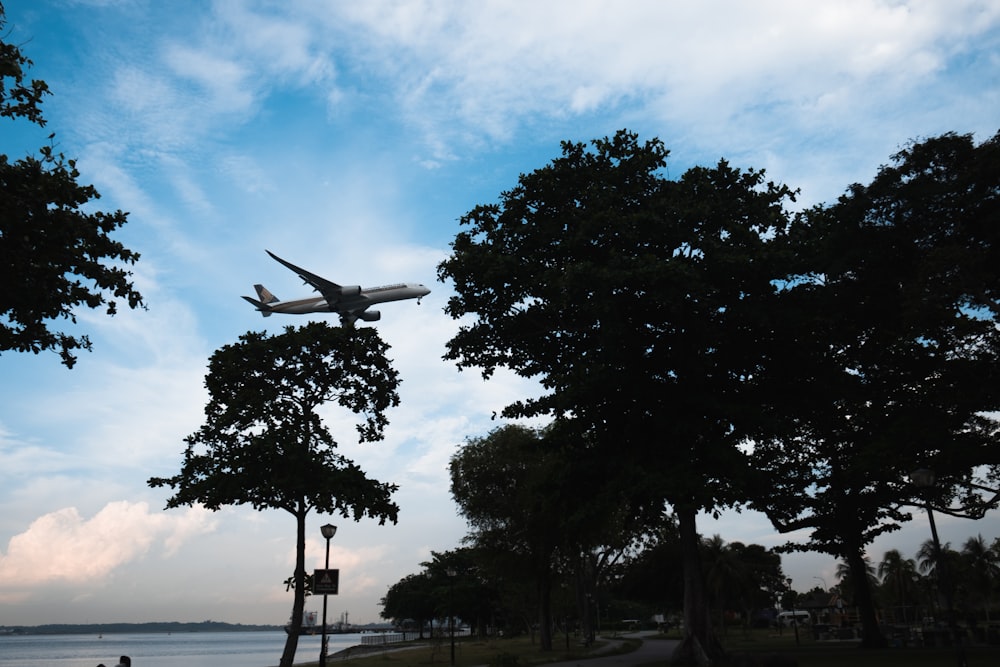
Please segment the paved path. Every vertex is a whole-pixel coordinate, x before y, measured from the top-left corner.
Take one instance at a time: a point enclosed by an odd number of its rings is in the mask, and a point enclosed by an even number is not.
[[[628,667],[656,662],[665,662],[670,656],[681,640],[657,639],[645,639],[651,635],[655,635],[655,632],[639,632],[621,635],[625,638],[638,638],[643,640],[641,644],[636,650],[625,654],[599,655],[583,659],[551,663],[546,663],[545,667]],[[612,650],[621,644],[613,639],[604,638],[609,642],[607,646],[601,648],[605,651]]]
[[[657,662],[666,662],[680,641],[667,639],[645,639],[649,636],[658,634],[654,630],[619,635],[623,639],[600,637],[606,644],[586,658],[544,664],[544,667],[630,667]],[[366,653],[398,651],[418,648],[426,644],[409,643],[405,645],[383,645],[357,646],[342,650],[328,656],[327,662],[343,661],[362,656]],[[642,640],[641,646],[629,653],[605,655],[621,646],[624,638],[637,638]]]

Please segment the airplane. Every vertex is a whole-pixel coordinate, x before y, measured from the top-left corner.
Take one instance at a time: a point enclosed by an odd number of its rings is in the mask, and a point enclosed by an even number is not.
[[[261,284],[254,285],[258,299],[245,296],[241,297],[252,304],[267,318],[273,313],[298,314],[334,312],[339,314],[342,325],[352,325],[359,319],[368,322],[379,321],[381,314],[376,310],[367,310],[373,304],[416,298],[418,302],[431,291],[422,284],[409,283],[363,288],[357,285],[343,286],[327,280],[286,261],[267,250],[271,257],[297,274],[305,283],[312,286],[321,295],[289,301],[281,301]]]

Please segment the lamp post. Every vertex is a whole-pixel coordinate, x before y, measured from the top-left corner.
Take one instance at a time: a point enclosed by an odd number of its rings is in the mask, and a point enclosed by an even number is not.
[[[798,646],[800,642],[798,626],[798,620],[795,615],[796,604],[795,601],[795,595],[792,589],[793,579],[789,577],[787,581],[791,604],[792,618],[792,623],[794,631],[796,644]]]
[[[925,506],[931,530],[937,576],[938,576],[939,586],[944,592],[949,627],[953,641],[957,649],[957,664],[961,667],[967,667],[967,662],[958,630],[953,605],[953,594],[950,577],[950,572],[946,561],[943,556],[932,508],[930,497],[930,490],[934,487],[936,480],[935,474],[931,469],[921,468],[910,473],[909,477],[914,486],[924,491],[925,497]]]
[[[593,594],[589,592],[584,594],[584,606],[583,615],[585,636],[584,640],[585,646],[590,647],[595,640],[595,636],[594,623],[592,611],[593,605]]]
[[[323,599],[321,645],[319,663],[320,667],[326,667],[327,643],[327,594],[324,592]],[[334,536],[338,528],[331,524],[326,524],[321,527],[321,533],[326,541],[325,569],[329,570],[330,541]]]
[[[455,648],[454,625],[454,616],[453,593],[454,579],[457,574],[456,570],[450,568],[445,571],[449,579],[449,621],[450,643],[450,663],[451,667],[455,667]]]

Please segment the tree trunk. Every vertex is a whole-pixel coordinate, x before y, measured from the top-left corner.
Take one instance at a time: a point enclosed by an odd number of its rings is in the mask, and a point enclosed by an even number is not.
[[[552,651],[552,631],[550,571],[548,567],[542,566],[537,579],[538,589],[537,591],[539,604],[540,642],[540,649],[543,651]]]
[[[284,649],[280,662],[280,667],[292,667],[295,656],[304,614],[305,588],[305,525],[306,511],[301,510],[295,513],[297,524],[295,580],[293,608]]]
[[[595,641],[595,631],[591,611],[590,579],[586,574],[584,565],[581,560],[577,568],[576,575],[576,598],[578,615],[580,622],[582,637],[585,646],[589,646]]]
[[[888,644],[880,629],[875,609],[871,586],[868,575],[868,569],[860,548],[851,548],[847,556],[847,560],[854,583],[854,602],[859,612],[859,618],[862,628],[861,648],[886,648]]]
[[[699,539],[696,526],[696,511],[693,507],[683,506],[675,506],[681,545],[683,569],[684,591],[684,636],[671,657],[671,664],[693,665],[713,665],[724,656],[724,651],[716,638],[711,626],[699,549]]]

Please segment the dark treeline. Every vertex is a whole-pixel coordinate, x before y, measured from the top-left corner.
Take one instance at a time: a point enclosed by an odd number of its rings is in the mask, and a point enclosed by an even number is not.
[[[965,623],[972,626],[994,622],[1000,609],[1000,537],[993,538],[991,542],[978,533],[955,547],[948,543],[941,545],[941,556],[939,560],[932,540],[925,541],[911,559],[895,548],[885,552],[878,563],[867,561],[867,576],[871,580],[882,617],[886,622],[907,623],[932,619],[939,623],[947,619],[949,604]],[[842,564],[838,568],[839,586],[848,596],[853,588],[850,569]],[[950,591],[941,590],[942,581],[948,582]]]

